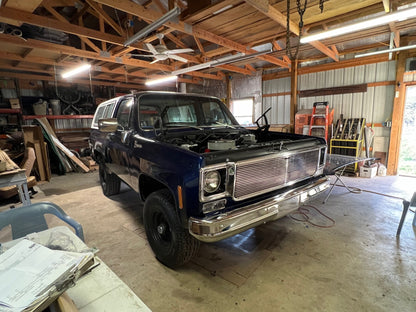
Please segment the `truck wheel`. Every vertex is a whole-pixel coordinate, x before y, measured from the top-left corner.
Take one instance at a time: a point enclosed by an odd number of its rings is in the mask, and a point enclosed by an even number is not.
[[[187,262],[197,253],[199,246],[199,241],[193,237],[183,228],[175,211],[175,208],[172,202],[172,197],[168,190],[160,190],[151,194],[145,202],[144,209],[144,224],[147,237],[150,245],[156,257],[161,263],[173,269]]]
[[[99,172],[100,182],[102,189],[103,192],[105,196],[109,196],[114,195],[119,193],[120,189],[120,179],[114,174],[107,171],[105,164],[101,163],[99,165]]]

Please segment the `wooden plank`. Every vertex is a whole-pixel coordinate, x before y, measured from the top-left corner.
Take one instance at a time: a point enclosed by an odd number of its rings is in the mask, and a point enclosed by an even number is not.
[[[2,7],[0,10],[0,22],[5,18],[14,19],[14,20],[41,27],[44,27],[61,31],[71,34],[79,36],[87,37],[93,39],[103,41],[110,43],[119,45],[123,45],[124,41],[122,37],[100,32],[100,31],[95,30],[73,24],[62,22],[58,20],[29,13],[19,10]]]
[[[34,140],[33,145],[34,149],[37,156],[36,158],[36,162],[38,169],[40,180],[41,181],[46,181],[45,167],[44,164],[42,157],[42,154],[40,142],[39,140]]]
[[[320,51],[324,54],[328,56],[338,63],[339,59],[339,55],[334,50],[330,49],[320,42],[318,41],[311,41],[313,42],[309,42],[309,44],[316,48],[316,49]]]
[[[33,48],[45,49],[51,51],[61,54],[65,54],[94,59],[112,63],[128,65],[136,67],[141,67],[165,71],[173,71],[173,67],[171,66],[159,64],[159,65],[144,61],[135,59],[131,59],[124,57],[117,57],[113,56],[105,57],[95,52],[91,51],[86,51],[68,46],[60,45],[33,39],[28,39],[24,41],[19,38],[18,37],[4,34],[0,34],[0,40],[5,43],[9,43],[24,47]]]
[[[60,142],[51,126],[48,121],[45,117],[42,117],[42,118],[35,119],[41,124],[43,128],[48,134],[51,137],[52,141],[58,149],[59,149],[69,158],[76,164],[85,172],[88,172],[89,170],[75,155]]]
[[[41,0],[21,1],[23,0],[18,1],[14,0],[16,1],[6,1],[4,6],[8,8],[16,9],[32,13],[42,2],[42,0]],[[23,24],[20,22],[16,21],[12,19],[8,20],[8,22],[7,19],[3,22],[16,26],[20,26]]]
[[[287,24],[287,17],[278,10],[271,5],[269,4],[267,0],[245,0],[245,1],[264,14],[282,26],[286,28]],[[291,32],[298,36],[300,32],[299,27],[296,23],[291,20],[289,22],[289,28]]]
[[[88,3],[90,7],[94,9],[105,21],[108,25],[109,25],[115,30],[123,37],[125,37],[125,32],[109,15],[94,1],[90,0],[86,0],[86,3]]]
[[[365,92],[367,91],[367,84],[359,84],[357,85],[353,85],[337,87],[326,88],[303,90],[299,92],[299,97],[308,97],[323,96],[327,95],[344,94],[354,93]]]
[[[353,59],[337,62],[329,63],[321,65],[314,66],[304,67],[299,68],[299,75],[318,72],[351,67],[382,62],[388,61],[388,55],[377,55],[375,56],[365,57],[358,59]],[[290,72],[282,72],[263,75],[263,81],[282,78],[290,77]]]
[[[401,140],[401,136],[403,120],[403,116],[405,104],[405,98],[406,86],[403,82],[406,60],[408,56],[408,53],[400,53],[398,59],[396,63],[396,71],[395,94],[392,116],[392,125],[390,135],[390,140],[388,156],[387,169],[387,175],[396,175],[398,170],[399,154]]]
[[[58,20],[64,23],[70,24],[70,22],[64,17],[60,14],[51,6],[45,3],[43,5],[45,9],[46,9]],[[100,53],[100,49],[92,42],[87,38],[80,36],[78,36],[80,40],[86,44],[95,51]]]

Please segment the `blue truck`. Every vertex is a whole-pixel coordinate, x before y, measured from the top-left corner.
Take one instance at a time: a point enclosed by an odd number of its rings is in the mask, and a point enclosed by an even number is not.
[[[109,196],[119,193],[121,180],[136,191],[144,202],[143,221],[149,243],[157,259],[166,266],[175,268],[187,262],[197,253],[200,242],[215,242],[267,222],[281,218],[297,209],[301,205],[328,188],[329,182],[323,172],[325,163],[327,146],[323,138],[271,131],[265,114],[260,117],[264,120],[262,126],[257,120],[257,129],[250,130],[240,126],[226,106],[217,98],[209,96],[168,92],[143,92],[110,99],[97,107],[91,127],[90,144],[93,158],[99,165],[100,182],[104,195]]]

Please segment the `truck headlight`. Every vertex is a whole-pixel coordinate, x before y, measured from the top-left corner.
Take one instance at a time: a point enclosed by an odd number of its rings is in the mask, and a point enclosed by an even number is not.
[[[205,174],[204,181],[204,191],[208,193],[212,193],[216,191],[219,187],[221,182],[221,177],[218,171],[210,171]]]

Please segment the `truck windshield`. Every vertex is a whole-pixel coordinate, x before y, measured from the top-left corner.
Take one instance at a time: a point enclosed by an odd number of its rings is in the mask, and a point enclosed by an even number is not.
[[[162,122],[162,126],[166,128],[173,127],[211,127],[238,126],[238,124],[227,109],[224,104],[214,98],[172,94],[147,94],[139,97],[139,124],[142,129],[152,129],[157,121]]]

